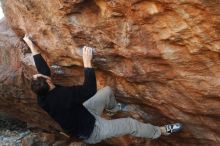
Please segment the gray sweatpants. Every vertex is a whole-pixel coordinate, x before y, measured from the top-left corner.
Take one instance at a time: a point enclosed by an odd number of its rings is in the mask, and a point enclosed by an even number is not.
[[[101,89],[92,97],[88,100],[83,103],[84,106],[95,116],[96,120],[94,129],[92,133],[88,139],[84,140],[86,143],[93,144],[97,143],[105,139],[113,137],[125,135],[129,134],[138,137],[150,138],[154,139],[159,137],[161,134],[160,128],[156,126],[150,125],[152,124],[147,124],[139,122],[137,120],[130,118],[122,118],[110,120],[107,120],[101,117],[101,115],[104,109],[108,109],[110,110],[114,108],[117,104],[115,97],[110,87],[106,87]]]

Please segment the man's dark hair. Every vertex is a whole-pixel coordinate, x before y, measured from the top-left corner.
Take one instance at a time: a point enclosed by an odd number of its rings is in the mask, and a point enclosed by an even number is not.
[[[42,77],[38,77],[35,79],[32,78],[31,83],[31,87],[32,91],[38,95],[44,95],[49,92],[49,86],[47,82],[46,83],[46,78]]]

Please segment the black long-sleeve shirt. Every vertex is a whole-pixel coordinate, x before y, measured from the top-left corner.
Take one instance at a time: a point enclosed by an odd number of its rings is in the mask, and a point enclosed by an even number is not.
[[[58,122],[65,132],[75,137],[80,138],[88,138],[91,134],[93,130],[95,122],[94,116],[84,107],[82,103],[91,97],[95,94],[97,90],[95,72],[93,68],[84,68],[85,79],[83,85],[79,86],[70,86],[70,87],[55,85],[55,88],[50,91],[45,95],[38,96],[38,103],[54,120]],[[40,54],[33,55],[35,63],[38,72],[44,75],[51,76],[51,72],[46,62]]]

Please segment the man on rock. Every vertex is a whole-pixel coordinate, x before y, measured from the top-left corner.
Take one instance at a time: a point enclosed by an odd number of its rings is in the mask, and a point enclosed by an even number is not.
[[[138,137],[142,137],[152,139],[158,138],[162,135],[169,135],[172,133],[178,132],[182,127],[182,124],[178,123],[166,125],[160,127],[149,124],[143,123],[131,118],[122,118],[110,120],[105,119],[100,116],[105,108],[106,109],[113,112],[122,111],[126,108],[126,104],[118,103],[115,99],[115,97],[111,88],[107,86],[97,91],[95,72],[92,66],[92,48],[88,47],[83,47],[83,55],[84,71],[85,77],[83,85],[79,86],[62,86],[53,84],[51,77],[51,73],[50,69],[45,61],[39,52],[37,46],[33,43],[28,35],[25,35],[23,39],[27,44],[31,50],[35,63],[37,70],[39,74],[34,74],[31,82],[31,88],[33,92],[37,94],[38,103],[40,107],[46,111],[56,122],[58,122],[65,132],[66,133],[76,138],[82,139],[85,143],[94,144],[108,138],[125,135],[129,134]]]

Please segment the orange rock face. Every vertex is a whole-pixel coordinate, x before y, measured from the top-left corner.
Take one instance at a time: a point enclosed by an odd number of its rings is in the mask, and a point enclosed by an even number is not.
[[[154,1],[134,0],[53,0],[21,0],[17,1],[11,0],[3,0],[3,8],[6,16],[7,22],[16,35],[18,45],[11,46],[4,48],[14,48],[15,52],[20,50],[20,54],[13,54],[5,58],[13,63],[9,66],[17,71],[21,69],[23,77],[27,82],[21,81],[20,85],[27,87],[29,78],[34,72],[33,62],[30,61],[30,53],[19,38],[22,38],[25,33],[29,33],[41,49],[43,55],[51,66],[55,64],[61,66],[62,74],[57,74],[55,69],[53,74],[54,82],[66,85],[74,84],[78,84],[82,82],[82,59],[80,55],[82,45],[87,45],[95,48],[94,65],[97,71],[97,75],[98,85],[100,88],[106,85],[112,86],[119,100],[139,106],[137,107],[146,114],[140,114],[139,119],[145,122],[150,122],[157,125],[161,125],[176,121],[181,122],[185,125],[184,130],[180,133],[176,135],[168,137],[161,137],[160,139],[152,141],[132,138],[122,141],[124,145],[214,145],[220,145],[220,132],[219,128],[220,122],[220,59],[219,55],[220,51],[220,2],[216,0],[209,1],[205,0],[158,0]],[[25,89],[23,100],[28,101],[29,95]],[[1,67],[7,66],[7,62],[3,59]],[[0,40],[8,44],[13,44],[13,41]],[[0,79],[4,78],[2,70],[0,74]],[[20,61],[19,66],[12,60]],[[10,101],[7,101],[4,106],[3,111]],[[37,111],[33,111],[37,116],[41,116]],[[0,36],[4,36],[10,32],[7,31]],[[24,108],[22,113],[20,117],[26,113]],[[33,120],[32,122],[38,123],[40,120]],[[0,29],[3,31],[3,24]],[[1,59],[5,57],[1,54]]]

